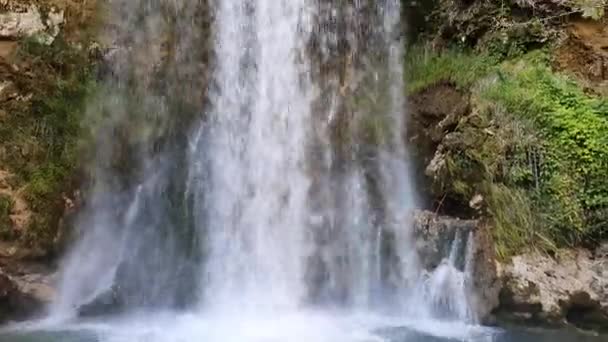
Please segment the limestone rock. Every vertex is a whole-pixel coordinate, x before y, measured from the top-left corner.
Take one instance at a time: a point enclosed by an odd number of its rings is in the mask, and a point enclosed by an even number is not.
[[[26,274],[21,276],[13,277],[13,279],[19,290],[22,294],[43,305],[50,304],[55,297],[55,290],[52,284],[52,276],[41,274]]]
[[[4,102],[16,96],[16,91],[13,82],[7,81],[0,81],[0,103]]]
[[[428,211],[419,211],[414,213],[414,232],[416,239],[416,247],[424,268],[428,270],[431,270],[437,267],[445,256],[449,254],[450,247],[455,238],[456,234],[468,234],[476,229],[478,222],[474,220],[462,220],[450,217],[438,215]]]
[[[435,208],[436,203],[442,203],[444,208],[458,206],[459,210],[441,210],[446,213],[461,215],[466,212],[468,216],[470,209],[463,203],[456,203],[450,194],[446,197],[445,184],[451,183],[452,179],[447,179],[450,150],[458,147],[461,139],[455,131],[461,121],[471,113],[471,93],[462,90],[452,83],[444,80],[409,95],[408,120],[408,125],[405,137],[409,143],[410,148],[409,152],[412,160],[412,171],[419,189],[425,196],[424,200],[428,202],[426,208]]]
[[[42,273],[34,273],[14,274],[10,271],[4,268],[0,268],[0,322],[25,320],[39,313],[54,297],[54,290],[51,285],[52,276]]]
[[[64,15],[62,11],[50,11],[43,16],[40,9],[32,4],[31,6],[18,9],[0,14],[0,39],[5,40],[16,40],[28,37],[35,37],[42,43],[47,44],[51,44],[60,31],[60,27],[64,21]]]
[[[54,282],[55,284],[54,272],[50,266],[37,262],[31,260],[36,257],[36,252],[7,242],[0,242],[0,322],[11,320],[16,321],[28,319],[42,311],[55,297]]]
[[[496,269],[494,244],[490,228],[483,221],[475,220],[464,220],[446,216],[442,216],[426,211],[415,212],[414,221],[414,234],[416,238],[416,247],[422,265],[426,270],[431,271],[435,269],[449,253],[451,246],[457,235],[464,239],[471,234],[472,238],[471,260],[470,269],[472,280],[472,285],[469,292],[471,308],[480,321],[487,323],[493,320],[491,313],[499,305],[498,301],[501,283]],[[466,262],[463,255],[462,263]]]
[[[439,151],[437,151],[434,156],[432,160],[430,161],[425,170],[425,175],[434,179],[438,179],[440,174],[442,170],[444,170],[446,163],[445,156],[446,155]]]
[[[592,329],[604,327],[608,324],[608,257],[596,255],[586,250],[562,251],[554,258],[536,252],[514,257],[509,265],[504,267],[504,276],[505,284],[500,296],[501,302],[499,313],[505,319],[528,323],[543,323],[551,325],[561,325],[569,323],[579,327]]]
[[[484,197],[480,194],[476,194],[469,202],[469,207],[478,211],[483,207],[484,199]]]
[[[0,274],[0,322],[7,320],[10,316],[14,314],[15,310],[18,306],[16,304],[17,294],[18,292],[16,286],[9,277],[3,274]]]

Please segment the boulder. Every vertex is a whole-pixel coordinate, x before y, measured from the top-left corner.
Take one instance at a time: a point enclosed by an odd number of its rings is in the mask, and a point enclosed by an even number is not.
[[[119,290],[114,287],[97,296],[89,302],[82,305],[78,308],[78,315],[81,317],[94,317],[105,316],[113,314],[119,314],[124,308],[124,303]]]
[[[54,295],[54,291],[51,286],[46,276],[39,274],[31,274],[19,276],[10,275],[0,268],[0,322],[25,320],[41,312],[52,299]]]
[[[7,276],[3,274],[0,274],[0,322],[6,321],[8,319],[13,316],[19,311],[19,307],[18,303],[20,299],[17,287],[13,281]]]
[[[16,256],[10,257],[6,257],[5,252],[13,249],[3,245],[0,248],[0,322],[11,321],[18,321],[28,319],[42,312],[45,308],[55,298],[54,279],[54,273],[46,265],[17,258]]]
[[[608,325],[608,256],[599,252],[595,253],[587,250],[567,250],[561,251],[554,257],[535,252],[514,257],[509,264],[505,266],[503,271],[504,285],[500,295],[500,306],[497,312],[502,319],[521,323],[542,324],[557,326],[568,324],[587,329],[606,329]]]

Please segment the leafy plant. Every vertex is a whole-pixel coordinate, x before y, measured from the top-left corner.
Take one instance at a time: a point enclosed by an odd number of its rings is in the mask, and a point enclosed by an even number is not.
[[[579,243],[587,239],[594,239],[599,232],[589,231],[590,224],[599,219],[599,213],[608,208],[608,183],[605,178],[608,166],[608,118],[605,111],[606,99],[590,96],[584,93],[573,81],[553,73],[546,63],[539,62],[544,59],[541,53],[532,53],[521,61],[504,64],[503,69],[505,77],[493,87],[487,88],[484,95],[488,100],[500,102],[511,112],[524,119],[532,121],[544,139],[547,149],[543,155],[543,162],[540,166],[540,187],[535,194],[539,207],[549,210],[544,215],[547,222],[555,231],[554,237],[562,243],[571,244]]]
[[[494,221],[497,250],[503,258],[531,246],[547,250],[584,243],[593,243],[608,234],[608,124],[608,99],[586,94],[575,82],[550,70],[548,54],[540,49],[502,62],[487,55],[455,50],[439,53],[427,49],[422,57],[408,58],[408,69],[417,71],[408,74],[411,89],[417,90],[442,80],[448,80],[472,91],[473,111],[460,120],[456,128],[445,136],[441,146],[445,161],[440,177],[435,181],[435,192],[457,200],[466,208],[470,197],[480,193],[485,198],[486,212]]]
[[[406,84],[408,92],[413,93],[425,88],[440,81],[449,81],[463,88],[468,87],[485,75],[496,69],[497,63],[497,59],[487,54],[477,54],[472,51],[453,49],[448,50],[438,53],[427,47],[417,45],[410,48],[406,53],[405,72],[406,78]]]
[[[35,39],[26,39],[20,43],[16,59],[28,67],[26,76],[15,78],[16,87],[23,93],[31,94],[31,101],[10,103],[13,114],[1,124],[0,144],[6,147],[7,152],[2,161],[15,175],[16,186],[26,188],[25,197],[33,213],[29,228],[24,230],[25,235],[13,236],[30,245],[49,244],[63,210],[60,194],[63,191],[70,191],[70,180],[77,166],[78,147],[83,135],[81,123],[87,100],[96,90],[94,76],[94,65],[90,59],[87,50],[66,42],[61,35],[49,46],[40,43]]]

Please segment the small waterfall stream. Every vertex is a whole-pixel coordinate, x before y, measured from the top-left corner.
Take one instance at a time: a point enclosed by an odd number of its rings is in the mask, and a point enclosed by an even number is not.
[[[373,329],[422,320],[468,323],[477,322],[467,300],[474,237],[457,235],[447,259],[429,274],[419,263],[410,221],[417,202],[404,137],[406,125],[400,0],[360,0],[349,2],[323,0],[221,0],[208,3],[212,19],[210,39],[213,55],[206,93],[207,102],[200,99],[200,112],[184,126],[172,126],[179,134],[154,141],[170,141],[159,148],[138,150],[135,174],[119,184],[113,177],[120,178],[107,164],[117,156],[110,152],[98,156],[96,187],[80,222],[82,236],[64,261],[58,301],[51,306],[51,317],[56,320],[114,310],[155,316],[174,309],[187,316],[171,324],[170,333],[153,330],[153,341],[193,341],[200,337],[210,341],[324,340],[370,340]],[[117,57],[118,69],[131,72],[118,73],[108,82],[110,90],[100,101],[117,118],[110,126],[140,111],[165,128],[179,112],[170,108],[176,97],[198,103],[188,91],[196,88],[190,63],[201,41],[194,25],[201,1],[115,1],[111,3],[123,18],[118,36],[133,43],[125,57]],[[166,55],[169,72],[160,75],[164,85],[160,94],[150,74],[157,65],[142,63],[159,54],[152,53],[165,28],[179,38]],[[99,137],[100,150],[113,142],[102,132]],[[128,96],[144,96],[143,102],[118,102]],[[314,323],[321,332],[312,334],[302,327]],[[127,319],[122,323],[137,331],[137,323]],[[362,336],[350,336],[353,323]],[[359,317],[353,321],[339,319],[342,315]],[[166,26],[163,15],[174,16]]]

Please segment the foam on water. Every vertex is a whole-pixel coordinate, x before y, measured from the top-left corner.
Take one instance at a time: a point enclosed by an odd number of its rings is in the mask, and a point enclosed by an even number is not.
[[[57,325],[46,322],[31,323],[0,332],[0,334],[18,331],[23,336],[33,333],[62,334],[66,336],[81,336],[83,342],[92,337],[99,342],[193,342],[197,341],[214,342],[325,342],[378,342],[403,341],[399,335],[404,334],[414,341],[424,341],[430,339],[490,342],[500,334],[500,330],[468,325],[457,322],[443,322],[424,320],[405,320],[401,317],[380,316],[367,313],[359,313],[335,311],[305,311],[264,314],[259,312],[245,312],[233,310],[229,312],[207,314],[187,314],[170,312],[119,317],[103,322],[83,322]]]

